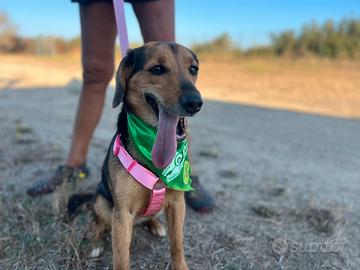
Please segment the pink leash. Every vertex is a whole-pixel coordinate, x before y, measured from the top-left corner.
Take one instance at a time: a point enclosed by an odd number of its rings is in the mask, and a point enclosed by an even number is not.
[[[124,58],[129,48],[128,34],[127,31],[125,16],[124,7],[124,0],[113,0],[113,4],[115,13],[115,16],[117,27],[119,39],[121,52],[121,56]]]
[[[161,179],[160,179],[150,171],[144,167],[137,163],[137,161],[133,159],[123,146],[119,135],[118,134],[114,142],[113,151],[115,156],[117,156],[120,161],[129,174],[138,182],[145,187],[151,191],[151,197],[149,202],[142,216],[150,216],[155,214],[161,210],[165,196],[166,189]],[[116,21],[122,57],[125,57],[129,48],[128,36],[125,17],[124,6],[124,0],[113,0]]]

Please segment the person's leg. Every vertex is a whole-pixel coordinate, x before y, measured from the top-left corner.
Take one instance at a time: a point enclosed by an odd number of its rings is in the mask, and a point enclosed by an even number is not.
[[[154,41],[175,42],[175,13],[174,0],[158,0],[156,1],[147,1],[141,2],[141,1],[133,3],[132,5],[140,26],[142,35],[145,43],[150,41]]]
[[[175,23],[174,0],[158,0],[156,1],[151,1],[140,3],[134,3],[133,8],[138,19],[140,26],[144,42],[155,41],[175,42]],[[204,212],[212,209],[215,205],[215,201],[211,194],[204,188],[198,178],[198,176],[192,175],[194,191],[186,192],[185,195],[186,203],[192,208],[197,211]]]
[[[70,166],[79,166],[85,162],[91,138],[101,116],[103,108],[106,90],[114,72],[114,47],[116,35],[116,28],[112,3],[107,1],[101,1],[80,6],[81,33],[82,49],[83,83],[83,87],[79,102],[78,107],[69,154],[66,163]]]
[[[111,1],[97,1],[87,4],[80,4],[81,37],[82,47],[83,86],[78,105],[72,136],[71,145],[65,166],[60,166],[54,175],[49,179],[41,180],[37,182],[27,190],[28,194],[32,196],[37,196],[53,192],[56,187],[64,181],[70,181],[75,182],[79,178],[86,176],[88,172],[86,168],[83,164],[85,163],[91,138],[100,118],[104,103],[106,88],[112,77],[114,72],[114,49],[116,34],[116,27],[113,6]]]

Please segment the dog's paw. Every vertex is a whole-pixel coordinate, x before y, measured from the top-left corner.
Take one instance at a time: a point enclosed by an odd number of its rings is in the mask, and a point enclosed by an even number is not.
[[[152,227],[150,228],[150,232],[154,235],[160,237],[164,237],[166,236],[166,232],[164,227],[161,223],[161,226],[156,227]]]
[[[160,237],[164,237],[166,236],[166,232],[164,227],[162,223],[157,219],[156,218],[152,218],[147,221],[147,225],[150,232],[154,235]]]
[[[104,252],[104,248],[101,246],[99,247],[97,247],[93,249],[92,250],[88,256],[88,258],[96,258],[100,257],[103,253]]]

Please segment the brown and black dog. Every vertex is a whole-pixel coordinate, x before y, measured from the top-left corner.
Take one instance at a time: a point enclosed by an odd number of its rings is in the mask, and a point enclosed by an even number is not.
[[[143,213],[150,199],[150,191],[138,183],[124,168],[112,151],[116,134],[121,134],[122,143],[133,158],[141,162],[128,136],[127,125],[127,113],[131,112],[147,123],[158,128],[158,132],[164,132],[161,142],[155,142],[152,152],[156,154],[152,161],[158,167],[165,167],[174,156],[172,149],[177,140],[183,140],[187,134],[185,117],[194,115],[201,109],[202,103],[201,95],[195,85],[199,68],[199,62],[195,54],[187,48],[175,43],[151,42],[141,47],[130,50],[121,62],[116,75],[116,90],[113,102],[114,108],[123,103],[121,111],[118,118],[117,131],[109,147],[102,169],[102,181],[99,183],[95,197],[94,210],[96,217],[96,234],[99,239],[107,228],[111,227],[112,235],[113,261],[114,269],[129,269],[129,252],[135,218]],[[163,206],[166,214],[172,262],[172,269],[188,269],[185,260],[183,249],[183,227],[185,212],[184,192],[171,189],[167,189]],[[158,235],[164,235],[165,231],[161,223],[154,217],[150,217],[148,223],[152,232]],[[169,123],[164,123],[168,118],[177,119],[176,129],[166,130]],[[168,134],[172,130],[173,134]]]

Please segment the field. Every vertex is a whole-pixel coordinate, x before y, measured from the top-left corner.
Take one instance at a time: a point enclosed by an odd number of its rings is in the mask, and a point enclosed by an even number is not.
[[[199,88],[205,98],[229,102],[292,110],[312,113],[345,117],[360,117],[360,62],[345,60],[332,60],[315,58],[295,59],[273,58],[264,59],[223,56],[206,56],[200,57],[201,65]],[[72,79],[81,79],[80,57],[78,53],[48,57],[43,57],[2,55],[0,67],[0,89],[13,89],[55,87],[67,85]]]
[[[204,184],[217,199],[217,205],[213,212],[205,215],[187,209],[184,240],[185,254],[191,270],[229,270],[296,269],[359,270],[360,229],[360,140],[360,62],[309,58],[299,59],[272,58],[264,59],[206,55],[201,57],[199,88],[207,100],[201,112],[190,121],[192,136],[192,157],[194,168]],[[65,222],[55,217],[51,210],[52,197],[29,198],[26,194],[26,188],[38,179],[49,177],[66,156],[70,142],[73,121],[81,86],[80,54],[38,58],[22,55],[0,55],[0,269],[65,269],[111,269],[112,252],[110,236],[97,245],[104,245],[104,253],[96,258],[89,258],[93,245],[86,236],[91,214],[84,210],[72,222]],[[135,226],[131,252],[131,269],[170,269],[167,237],[160,239],[150,235],[146,227],[142,224]],[[93,137],[87,162],[91,170],[91,178],[79,184],[79,191],[93,191],[100,177],[101,165],[110,139],[114,132],[116,113],[111,107],[112,91],[108,91],[103,116]]]

